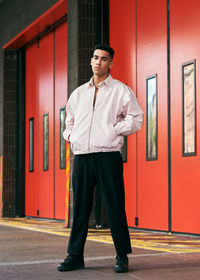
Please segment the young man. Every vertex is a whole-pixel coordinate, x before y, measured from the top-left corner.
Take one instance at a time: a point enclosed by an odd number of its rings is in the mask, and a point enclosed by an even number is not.
[[[109,73],[113,63],[114,50],[110,47],[106,45],[97,45],[94,50],[93,56],[91,62],[93,76],[89,82],[77,88],[71,95],[68,101],[66,109],[67,113],[66,122],[66,129],[63,134],[65,139],[71,143],[71,149],[75,155],[74,162],[72,180],[74,199],[74,206],[73,223],[68,246],[68,257],[57,267],[58,271],[67,271],[84,268],[84,257],[83,259],[84,246],[87,235],[89,218],[92,207],[94,186],[98,183],[103,197],[109,224],[117,255],[114,270],[117,272],[128,272],[128,261],[127,254],[131,252],[130,240],[125,211],[125,203],[123,173],[123,166],[120,149],[123,144],[124,135],[129,135],[136,132],[141,128],[143,121],[143,113],[132,90],[120,81],[113,79]]]

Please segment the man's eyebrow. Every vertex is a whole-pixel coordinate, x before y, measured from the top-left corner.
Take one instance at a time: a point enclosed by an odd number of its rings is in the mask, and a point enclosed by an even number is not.
[[[101,57],[97,55],[93,55],[93,57],[99,57],[104,59],[108,59],[108,57],[104,56]]]

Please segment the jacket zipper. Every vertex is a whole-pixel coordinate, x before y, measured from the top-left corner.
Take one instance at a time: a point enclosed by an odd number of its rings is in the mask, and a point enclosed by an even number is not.
[[[90,145],[91,131],[92,125],[94,112],[94,108],[93,106],[91,119],[90,126],[89,135],[88,146],[88,150],[90,154]]]
[[[93,99],[93,104],[92,113],[90,125],[89,133],[88,146],[88,150],[90,154],[90,145],[91,131],[93,120],[94,111],[96,102],[96,100],[94,104],[94,100],[96,91],[96,86],[95,89]],[[97,99],[97,96],[96,97]]]

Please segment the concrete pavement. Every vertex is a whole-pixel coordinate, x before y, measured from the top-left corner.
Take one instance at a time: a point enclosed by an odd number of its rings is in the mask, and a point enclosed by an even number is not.
[[[133,279],[166,280],[177,279],[182,280],[186,279],[195,280],[200,279],[200,237],[172,235],[154,232],[130,230],[131,240],[133,250],[133,254],[129,256],[130,272],[126,274],[116,274],[112,268],[115,261],[115,252],[109,230],[100,230],[90,229],[85,249],[85,262],[86,268],[82,270],[70,272],[57,272],[56,268],[58,263],[62,261],[66,254],[67,242],[70,230],[65,228],[63,223],[42,220],[24,219],[0,219],[0,280],[8,280],[12,279],[19,280],[23,280],[28,279],[33,280],[37,279],[41,280],[62,279],[90,279],[94,280],[115,279]]]

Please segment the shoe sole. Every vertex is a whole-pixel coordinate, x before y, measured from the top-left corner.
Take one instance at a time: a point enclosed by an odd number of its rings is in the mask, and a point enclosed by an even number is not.
[[[117,273],[127,273],[129,271],[127,270],[115,270],[115,269],[113,270]]]
[[[66,268],[61,268],[57,267],[57,271],[61,272],[70,271],[77,270],[81,270],[85,268],[84,266],[79,266],[81,267],[72,268],[68,268],[64,269]]]
[[[124,273],[128,272],[128,269],[124,268],[118,268],[120,267],[115,268],[114,266],[114,271],[117,273]]]

